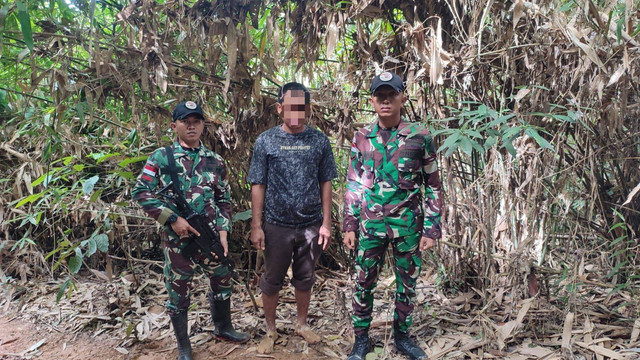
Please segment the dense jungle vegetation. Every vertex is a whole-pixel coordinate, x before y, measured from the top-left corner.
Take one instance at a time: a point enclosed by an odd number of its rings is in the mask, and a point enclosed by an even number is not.
[[[367,93],[370,79],[383,70],[393,70],[407,79],[406,118],[428,124],[438,145],[440,171],[445,189],[444,237],[435,252],[424,256],[437,288],[451,295],[471,291],[478,308],[488,307],[506,295],[517,302],[535,296],[555,304],[560,325],[567,314],[576,319],[598,304],[628,328],[627,345],[638,325],[640,270],[640,0],[455,0],[433,1],[405,0],[204,1],[178,0],[0,0],[0,280],[7,286],[26,287],[38,280],[56,281],[59,299],[72,294],[82,274],[102,271],[111,280],[141,264],[140,259],[160,260],[158,228],[130,200],[130,190],[149,153],[173,139],[168,126],[171,108],[179,101],[191,99],[202,104],[207,116],[205,143],[225,158],[229,166],[235,216],[232,251],[242,272],[250,276],[260,273],[260,258],[249,245],[250,186],[245,180],[256,135],[280,122],[274,105],[278,86],[294,79],[312,88],[312,124],[331,138],[341,177],[334,184],[334,242],[323,257],[322,266],[338,273],[347,273],[354,260],[341,244],[340,222],[349,145],[355,129],[374,120]],[[11,291],[10,302],[21,293]]]

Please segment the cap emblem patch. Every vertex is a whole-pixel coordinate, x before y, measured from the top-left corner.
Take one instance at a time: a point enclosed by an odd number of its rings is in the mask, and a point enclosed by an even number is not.
[[[389,72],[384,72],[379,75],[380,80],[385,81],[390,81],[393,77],[393,75]]]
[[[185,104],[185,107],[188,109],[193,110],[197,108],[197,106],[195,102],[191,101],[187,101]]]

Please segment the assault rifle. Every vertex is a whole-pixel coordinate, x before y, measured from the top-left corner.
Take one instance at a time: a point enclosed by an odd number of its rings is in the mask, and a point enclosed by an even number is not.
[[[174,186],[174,182],[172,181],[160,190],[156,192],[156,195],[162,196],[176,205],[180,214],[200,235],[190,234],[188,245],[181,251],[182,255],[188,258],[193,258],[199,249],[205,256],[212,253],[217,256],[217,260],[227,267],[235,280],[239,282],[239,275],[234,271],[235,266],[234,261],[229,257],[224,255],[224,249],[220,241],[218,230],[210,226],[207,214],[201,214],[194,211],[187,201],[182,192]],[[257,312],[258,307],[247,280],[244,283],[254,307]]]
[[[200,236],[190,233],[189,242],[186,247],[181,251],[182,255],[189,258],[193,258],[199,249],[204,255],[215,254],[220,262],[228,267],[233,272],[234,264],[232,259],[224,255],[224,249],[220,241],[218,230],[209,225],[209,220],[206,214],[197,213],[190,205],[185,198],[183,193],[175,188],[172,181],[155,194],[160,195],[175,204],[178,209],[179,214],[200,234]]]

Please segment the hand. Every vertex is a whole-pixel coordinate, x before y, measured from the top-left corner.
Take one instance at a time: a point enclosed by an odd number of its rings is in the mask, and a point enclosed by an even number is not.
[[[228,255],[228,240],[227,242],[228,232],[226,231],[219,231],[220,241],[224,251],[224,257],[227,257]],[[214,252],[210,253],[217,259],[218,259],[218,257]]]
[[[421,240],[420,241],[420,251],[424,251],[429,249],[435,246],[436,244],[436,240],[425,236],[422,236]]]
[[[319,233],[318,244],[323,246],[322,247],[323,251],[327,248],[330,243],[331,237],[331,233],[330,226],[328,226],[322,225],[319,230]]]
[[[344,233],[343,244],[348,248],[351,250],[354,250],[356,245],[356,235],[354,231],[349,231]]]
[[[260,227],[252,227],[251,234],[251,241],[254,247],[259,250],[265,250],[265,235],[263,229]]]
[[[178,235],[180,239],[189,237],[191,232],[197,236],[200,236],[199,232],[198,232],[189,224],[187,220],[182,217],[178,217],[177,221],[176,221],[170,225],[174,232]]]

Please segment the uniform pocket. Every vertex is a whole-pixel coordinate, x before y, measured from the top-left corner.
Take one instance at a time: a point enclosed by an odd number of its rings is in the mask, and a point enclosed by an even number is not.
[[[200,186],[203,190],[205,200],[209,200],[214,197],[215,191],[219,183],[220,171],[218,164],[210,162],[204,165],[200,174],[199,173],[201,183]]]
[[[422,184],[422,152],[418,149],[405,149],[400,151],[398,161],[398,186],[402,189],[418,189]]]
[[[375,176],[374,172],[368,169],[365,169],[363,173],[361,178],[361,182],[363,187],[369,189],[373,188],[375,177]]]

